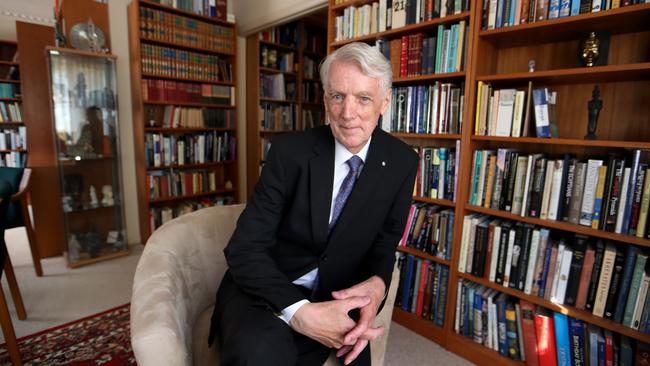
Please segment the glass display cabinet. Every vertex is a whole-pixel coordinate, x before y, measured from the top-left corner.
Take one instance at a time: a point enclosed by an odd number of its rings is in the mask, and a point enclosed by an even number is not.
[[[70,268],[129,254],[125,232],[119,149],[116,72],[115,57],[110,55],[65,49],[49,48],[48,52],[50,83],[54,124],[54,135],[60,181],[61,208],[63,212],[66,240],[65,255]]]

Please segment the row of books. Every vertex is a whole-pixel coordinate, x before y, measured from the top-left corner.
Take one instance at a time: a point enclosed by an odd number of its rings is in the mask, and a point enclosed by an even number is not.
[[[201,164],[211,162],[230,161],[235,159],[236,149],[236,138],[229,132],[212,132],[208,133],[181,135],[166,135],[158,133],[145,133],[145,161],[146,167],[161,167],[174,165],[195,164]]]
[[[226,22],[227,16],[227,0],[152,0],[155,2],[178,9],[190,12],[209,17],[213,17]]]
[[[27,159],[27,153],[21,152],[12,151],[10,152],[0,152],[0,167],[25,167]]]
[[[230,86],[207,84],[200,84],[174,81],[145,79],[141,80],[143,99],[146,101],[157,101],[168,102],[172,104],[175,102],[188,102],[230,106],[235,106],[235,94],[234,87]]]
[[[418,154],[420,161],[414,189],[414,196],[438,199],[454,200],[456,196],[459,162],[460,140],[456,140],[456,146],[451,148],[443,147],[426,147],[414,148]]]
[[[196,52],[186,51],[167,47],[145,44],[141,44],[141,52],[142,72],[149,74],[153,74],[172,77],[202,79],[220,82],[232,82],[232,63],[221,58],[215,55],[208,55]]]
[[[322,28],[313,28],[306,24],[305,23],[304,32],[304,36],[301,40],[301,48],[306,51],[323,55],[327,54],[326,43],[327,45],[326,37],[324,33]]]
[[[318,69],[320,62],[320,60],[316,60],[308,56],[303,56],[303,77],[308,78],[315,79],[319,78]]]
[[[297,24],[295,22],[290,24],[281,25],[259,32],[259,39],[268,42],[285,45],[285,46],[296,47],[300,44],[299,39],[299,33]]]
[[[466,46],[467,25],[464,20],[458,23],[449,25],[438,25],[436,33],[430,36],[421,32],[408,35],[388,41],[381,39],[376,42],[377,46],[384,56],[391,61],[394,78],[400,78],[431,74],[457,72],[462,71],[464,67],[464,58]]]
[[[513,299],[506,294],[466,280],[459,280],[454,328],[455,332],[468,337],[480,344],[514,360],[524,361],[528,366],[611,365],[631,366],[649,363],[648,345],[631,340],[626,336],[615,334],[608,330],[558,312],[553,312],[524,300]]]
[[[285,72],[296,72],[297,68],[297,58],[295,52],[291,51],[280,51],[272,47],[262,45],[260,48],[260,66],[263,67],[275,69]]]
[[[444,326],[449,270],[447,266],[439,264],[410,255],[401,253],[398,258],[398,268],[400,268],[400,280],[396,297],[395,306],[405,311],[415,314],[419,317],[430,320],[440,327]]]
[[[510,137],[529,137],[530,121],[535,120],[535,133],[537,137],[549,138],[557,135],[556,118],[557,92],[544,88],[532,88],[532,82],[529,82],[528,90],[519,90],[511,88],[505,89],[492,89],[492,85],[479,81],[478,90],[475,129],[475,135],[480,135]]]
[[[302,110],[302,119],[304,131],[305,130],[318,126],[323,125],[324,121],[324,114],[322,110],[318,109],[312,110],[314,109],[304,108]]]
[[[289,100],[296,101],[296,83],[295,79],[285,79],[284,74],[281,73],[277,74],[260,74],[260,97],[281,100]]]
[[[459,265],[459,271],[488,279],[492,282],[522,291],[526,294],[541,297],[555,303],[590,311],[596,316],[608,318],[636,330],[646,331],[647,314],[650,310],[650,306],[646,306],[650,300],[647,296],[650,279],[650,274],[646,273],[647,253],[630,244],[625,252],[612,243],[593,239],[577,234],[571,237],[531,225],[502,220],[483,215],[469,215],[464,218]]]
[[[19,85],[10,83],[4,83],[0,82],[0,98],[16,98],[20,93],[19,89]]]
[[[483,20],[482,18],[483,29],[491,29],[512,26],[550,19],[554,19],[582,14],[602,11],[645,2],[644,0],[537,0],[487,0],[483,2]]]
[[[163,115],[161,121],[157,125],[164,128],[234,128],[236,119],[235,110],[230,109],[197,108],[174,106],[176,105],[165,105]]]
[[[204,48],[225,53],[233,54],[235,50],[235,40],[233,28],[206,22],[188,17],[146,7],[141,6],[139,10],[140,14],[140,34],[145,38],[162,41],[182,44],[194,47]]]
[[[261,128],[265,131],[292,131],[296,129],[297,117],[297,107],[294,103],[287,105],[261,102],[260,107],[259,116],[261,116]]]
[[[454,0],[450,1],[442,0],[382,0],[357,7],[353,6],[346,7],[342,15],[335,17],[335,41],[343,40],[385,31],[389,29],[397,29],[411,24],[415,24],[460,13],[469,10],[469,0]]]
[[[159,227],[165,223],[175,218],[200,209],[217,205],[225,205],[234,203],[234,197],[228,195],[224,196],[206,197],[199,200],[193,200],[183,201],[175,206],[153,207],[149,209],[149,222],[151,233]]]
[[[451,252],[454,222],[455,215],[453,209],[431,204],[419,203],[415,203],[411,205],[403,236],[399,243],[399,246],[414,248],[446,260],[451,260]]]
[[[610,154],[606,164],[600,159],[580,160],[568,154],[559,159],[548,158],[541,154],[523,155],[512,149],[499,149],[497,153],[492,150],[475,150],[472,168],[472,184],[469,204],[508,211],[516,215],[535,217],[551,220],[560,220],[597,229],[641,237],[650,237],[650,227],[647,223],[650,206],[650,174],[647,163],[642,161],[642,150],[633,150],[628,157]]]
[[[188,195],[213,192],[217,190],[216,179],[216,172],[208,170],[161,170],[151,171],[147,173],[147,185],[149,189],[149,199],[156,199],[185,196]]]
[[[6,102],[0,101],[0,122],[23,122],[20,103],[16,102]]]
[[[434,84],[403,87],[393,87],[392,92],[392,99],[388,110],[382,117],[381,127],[386,131],[393,132],[435,134],[458,134],[462,129],[462,113],[464,101],[464,84],[458,85],[436,82]]]
[[[302,101],[312,103],[323,103],[323,90],[320,82],[310,81],[302,81]]]
[[[14,130],[0,130],[0,150],[12,150],[25,149],[27,148],[27,144],[26,127],[21,126]]]

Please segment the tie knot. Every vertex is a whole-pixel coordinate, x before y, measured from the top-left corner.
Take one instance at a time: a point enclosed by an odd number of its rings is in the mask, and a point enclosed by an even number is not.
[[[358,174],[360,168],[363,163],[362,159],[356,155],[353,155],[347,162],[348,166],[349,164],[350,169],[353,173]]]

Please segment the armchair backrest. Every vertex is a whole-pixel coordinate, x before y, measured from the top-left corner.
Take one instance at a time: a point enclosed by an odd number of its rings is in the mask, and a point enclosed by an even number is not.
[[[24,185],[25,187],[28,182],[28,175],[27,178],[27,182],[23,182],[25,168],[0,167],[0,180],[4,181],[11,186],[11,195],[13,196],[17,194]],[[22,211],[20,202],[11,200],[14,201],[10,203],[5,217],[0,224],[6,229],[17,227],[24,226]]]

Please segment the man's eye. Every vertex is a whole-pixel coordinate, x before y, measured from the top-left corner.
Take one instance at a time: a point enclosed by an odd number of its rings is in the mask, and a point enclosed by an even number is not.
[[[343,100],[343,97],[340,95],[332,95],[331,97],[332,101],[339,102]]]
[[[364,96],[360,98],[361,103],[363,104],[367,104],[371,102],[373,100],[370,97]]]

